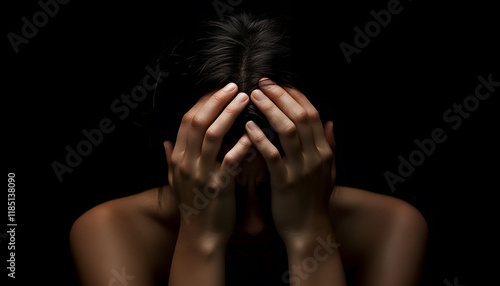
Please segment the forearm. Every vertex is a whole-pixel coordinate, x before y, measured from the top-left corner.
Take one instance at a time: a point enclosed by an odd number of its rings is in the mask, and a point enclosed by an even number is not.
[[[287,243],[287,249],[289,265],[289,275],[290,285],[295,286],[306,286],[310,285],[319,286],[341,286],[346,285],[344,272],[340,256],[338,250],[339,244],[336,243],[333,232],[330,226],[325,226],[316,231],[298,237]]]
[[[190,286],[194,285],[217,286],[221,286],[225,285],[225,245],[213,239],[195,239],[179,234],[171,265],[170,276],[168,285],[173,286]]]

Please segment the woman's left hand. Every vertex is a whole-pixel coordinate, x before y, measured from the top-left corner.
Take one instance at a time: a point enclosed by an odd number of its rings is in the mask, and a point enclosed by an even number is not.
[[[272,196],[272,213],[274,222],[278,232],[286,244],[294,243],[317,232],[319,228],[330,227],[328,204],[333,188],[336,175],[334,157],[334,147],[333,124],[330,120],[323,126],[318,112],[306,97],[296,89],[287,87],[283,88],[268,79],[260,81],[260,90],[255,90],[251,95],[251,99],[262,112],[279,135],[280,142],[285,154],[282,158],[278,149],[269,140],[258,126],[251,121],[247,123],[246,128],[248,135],[266,161],[270,173]]]

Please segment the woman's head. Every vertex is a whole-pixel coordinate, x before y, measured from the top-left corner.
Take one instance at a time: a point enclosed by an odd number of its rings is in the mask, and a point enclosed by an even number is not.
[[[248,94],[258,87],[258,81],[264,77],[268,77],[280,83],[289,83],[292,79],[290,60],[291,54],[289,39],[285,33],[284,24],[274,19],[261,19],[248,14],[239,14],[228,18],[224,21],[208,22],[206,27],[205,35],[193,42],[196,50],[192,59],[192,73],[198,88],[202,93],[221,88],[229,82],[234,82],[239,86],[239,90]]]
[[[211,22],[207,23],[206,28],[201,36],[192,43],[193,55],[190,61],[190,71],[197,95],[199,96],[221,88],[230,82],[236,83],[240,91],[250,95],[252,91],[258,87],[259,81],[263,78],[269,78],[279,84],[292,84],[294,79],[292,68],[291,52],[290,43],[285,23],[275,19],[261,18],[247,14],[241,14],[228,17],[223,21]],[[227,141],[235,141],[245,132],[244,125],[247,121],[252,120],[258,124],[261,128],[271,130],[271,126],[259,110],[251,102],[238,118],[230,131],[226,136]]]
[[[244,92],[248,95],[259,86],[259,81],[263,78],[268,78],[280,85],[293,84],[292,64],[290,43],[283,24],[276,20],[260,18],[246,14],[228,17],[223,22],[209,22],[201,35],[187,46],[193,53],[183,61],[189,69],[184,70],[189,77],[191,85],[189,88],[197,98],[220,89],[231,82],[236,83],[240,92]],[[236,214],[237,226],[228,247],[229,257],[241,264],[250,257],[260,257],[259,250],[264,250],[271,256],[273,250],[278,250],[279,237],[274,229],[271,214],[271,192],[266,162],[256,149],[251,149],[238,167],[238,172],[235,176]],[[245,123],[251,120],[258,124],[276,146],[280,148],[278,136],[258,109],[251,102],[238,117],[222,143],[220,154],[222,157],[245,132]],[[242,250],[255,243],[258,247],[248,253]],[[237,253],[246,253],[239,258]]]
[[[246,14],[239,14],[228,17],[223,21],[208,22],[201,33],[189,46],[193,54],[188,59],[189,66],[188,73],[194,86],[194,91],[197,97],[217,90],[232,82],[237,84],[239,91],[250,95],[253,90],[258,88],[261,78],[268,78],[281,85],[293,85],[295,76],[292,70],[292,58],[290,38],[287,33],[288,29],[285,22],[269,18],[262,18]],[[243,160],[242,171],[236,178],[237,183],[247,192],[241,190],[237,192],[239,208],[237,217],[242,231],[255,235],[265,228],[269,227],[272,222],[270,214],[270,194],[269,189],[265,187],[268,183],[266,163],[254,148],[255,154],[250,154],[247,160]],[[221,150],[222,156],[245,132],[245,123],[251,120],[258,124],[280,150],[278,137],[263,114],[251,102],[239,116],[231,129],[224,138]]]

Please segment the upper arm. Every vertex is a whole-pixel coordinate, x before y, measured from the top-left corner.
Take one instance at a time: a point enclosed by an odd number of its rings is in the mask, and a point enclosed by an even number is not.
[[[368,261],[365,275],[371,279],[368,283],[362,285],[382,285],[386,286],[393,285],[418,285],[421,278],[426,253],[428,230],[427,224],[421,213],[414,207],[402,201],[393,211],[395,218],[390,223],[389,231],[382,236],[382,239],[378,246],[374,248],[373,252]]]
[[[331,214],[337,225],[337,238],[341,244],[341,249],[356,255],[360,264],[357,278],[362,286],[391,285],[417,285],[421,275],[426,252],[428,229],[426,221],[422,214],[414,207],[408,203],[396,198],[349,187],[340,187],[331,202],[332,209]]]
[[[142,259],[137,239],[130,230],[128,224],[124,223],[122,218],[107,204],[103,204],[96,207],[83,214],[74,224],[71,230],[70,237],[70,244],[75,264],[79,277],[82,286],[102,286],[126,285],[130,286],[137,285],[145,286],[154,284],[154,280],[151,271],[148,271],[148,263]]]

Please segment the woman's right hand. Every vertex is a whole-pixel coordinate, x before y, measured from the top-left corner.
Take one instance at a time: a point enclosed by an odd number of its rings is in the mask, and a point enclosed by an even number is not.
[[[231,83],[211,95],[204,95],[184,116],[179,129],[175,146],[169,141],[164,142],[168,166],[168,180],[177,198],[181,215],[179,235],[184,235],[183,239],[192,239],[198,242],[212,242],[217,245],[226,244],[234,229],[236,208],[235,203],[235,176],[239,171],[239,164],[252,145],[247,135],[243,135],[231,150],[224,157],[221,163],[216,160],[221,147],[223,137],[231,127],[237,117],[249,103],[249,96],[241,92],[235,97],[238,89],[235,83]]]

